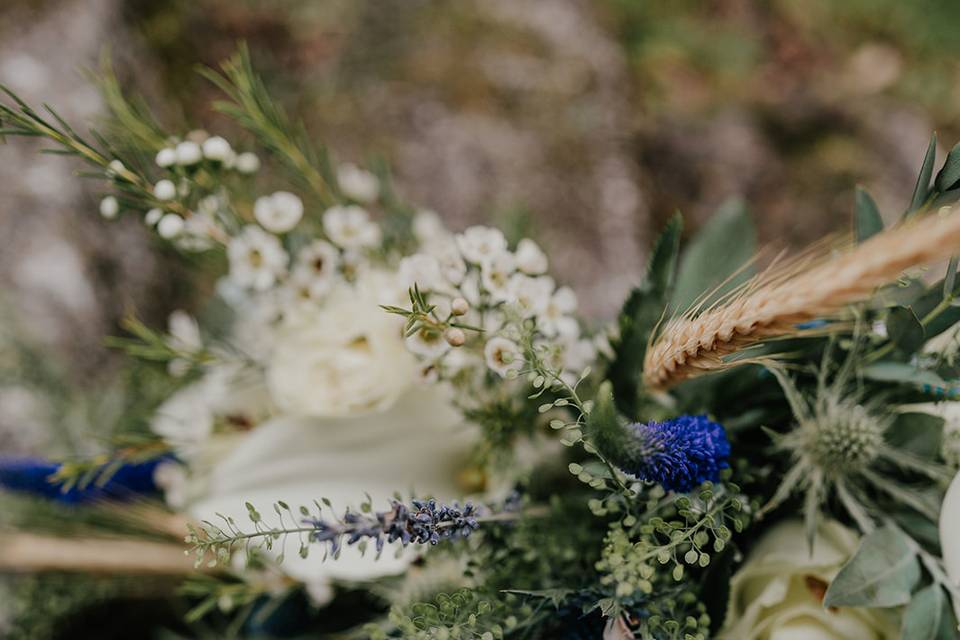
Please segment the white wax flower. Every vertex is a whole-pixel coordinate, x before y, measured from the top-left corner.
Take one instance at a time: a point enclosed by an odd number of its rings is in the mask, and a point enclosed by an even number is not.
[[[877,609],[851,608],[828,609],[823,607],[822,600],[826,590],[845,562],[856,552],[859,542],[858,535],[835,521],[822,521],[818,527],[812,556],[809,552],[803,523],[799,520],[787,520],[772,527],[755,545],[745,563],[731,580],[731,589],[726,621],[719,637],[724,640],[894,640],[899,637],[899,629],[889,612]]]
[[[164,215],[162,210],[158,208],[152,208],[146,212],[144,220],[148,226],[153,226],[157,224]]]
[[[522,353],[517,343],[502,337],[494,337],[486,342],[484,349],[484,355],[488,367],[505,378],[511,371],[519,371],[523,363]]]
[[[466,229],[463,233],[456,236],[456,243],[464,258],[470,262],[480,264],[491,260],[507,250],[507,242],[502,232],[498,229],[482,226],[473,226]]]
[[[171,200],[175,198],[177,194],[176,187],[172,181],[165,179],[159,181],[154,185],[153,192],[155,196],[158,200],[165,201]]]
[[[442,356],[450,349],[450,345],[441,332],[422,329],[404,339],[407,347],[412,353],[429,360],[434,360]]]
[[[177,155],[175,150],[171,148],[164,148],[159,151],[155,157],[155,161],[158,166],[162,168],[167,168],[177,163]]]
[[[228,141],[219,136],[214,136],[205,140],[202,145],[202,152],[204,157],[211,160],[222,162],[232,161],[234,153]]]
[[[545,312],[555,288],[555,281],[548,276],[531,277],[521,273],[515,273],[509,278],[508,289],[510,293],[510,302],[516,306],[525,318],[536,316]]]
[[[529,275],[540,275],[545,273],[548,268],[548,259],[546,255],[534,241],[525,237],[519,241],[515,254],[518,268],[525,273]]]
[[[510,287],[511,276],[516,272],[516,263],[513,255],[505,251],[494,256],[481,264],[481,282],[483,286],[490,294],[493,300],[497,302],[507,302],[513,300],[513,294]]]
[[[176,214],[171,213],[162,216],[157,225],[158,234],[165,239],[172,239],[178,236],[182,231],[185,225],[183,218]]]
[[[193,518],[215,521],[218,513],[234,518],[243,529],[252,530],[244,504],[249,500],[270,520],[274,501],[283,500],[296,510],[302,505],[313,507],[313,501],[328,497],[335,510],[323,509],[327,518],[350,507],[356,509],[369,493],[375,510],[388,510],[390,499],[398,487],[445,501],[462,497],[455,480],[468,458],[474,433],[463,427],[461,414],[453,408],[450,395],[442,386],[412,386],[397,402],[382,411],[336,418],[282,416],[261,425],[238,443],[231,453],[214,465],[207,481],[192,492],[202,496],[188,508]],[[396,543],[388,545],[378,561],[370,551],[363,558],[356,547],[346,546],[338,559],[323,560],[323,548],[314,545],[307,560],[298,556],[299,540],[295,536],[276,542],[269,555],[286,554],[281,570],[306,583],[335,580],[363,581],[403,572],[417,551],[411,547],[399,558],[395,557]]]
[[[960,474],[958,474],[952,482],[946,494],[941,508],[940,521],[940,537],[945,567],[948,575],[954,585],[960,587]],[[960,606],[955,603],[958,618],[960,618]]]
[[[467,267],[452,237],[445,237],[430,244],[426,252],[436,258],[443,278],[453,286],[458,286],[462,283],[467,272]]]
[[[406,350],[402,337],[403,318],[384,313],[379,304],[397,300],[395,281],[391,274],[369,271],[362,273],[354,285],[342,283],[329,293],[323,305],[313,314],[288,317],[275,329],[271,355],[267,364],[267,380],[272,395],[280,409],[293,414],[320,416],[339,416],[386,410],[407,390],[415,378],[418,367],[414,356]]]
[[[416,254],[403,258],[400,262],[398,268],[398,279],[402,288],[409,289],[416,284],[421,291],[441,291],[446,288],[439,261],[435,257],[425,254]]]
[[[106,196],[100,201],[99,209],[101,216],[108,220],[116,218],[119,212],[119,204],[117,200],[114,196]]]
[[[341,247],[348,249],[358,249],[376,246],[380,242],[381,234],[379,226],[371,220],[367,211],[361,207],[353,205],[331,207],[323,214],[323,228],[330,240]]]
[[[203,157],[203,153],[200,145],[192,141],[185,141],[178,144],[175,149],[176,159],[176,163],[182,166],[188,166],[193,165],[201,161]]]
[[[341,190],[348,197],[359,202],[368,203],[375,201],[378,196],[380,187],[378,178],[372,173],[351,164],[342,164],[337,171],[337,180]]]
[[[421,209],[415,215],[412,224],[412,228],[414,235],[422,245],[429,245],[438,240],[447,238],[449,234],[444,226],[442,221],[437,213],[431,210]]]
[[[237,156],[234,166],[239,173],[246,174],[252,174],[257,172],[260,167],[260,160],[254,153],[248,152],[244,152]]]
[[[284,233],[294,228],[302,218],[304,210],[302,200],[294,194],[284,191],[278,191],[270,195],[258,198],[254,205],[254,215],[256,219],[265,229],[274,233]]]
[[[336,248],[328,242],[321,240],[316,240],[298,253],[292,277],[299,285],[307,287],[311,298],[318,299],[327,293],[336,281],[340,255]]]
[[[537,317],[538,327],[544,335],[551,337],[576,338],[579,334],[579,326],[574,315],[578,306],[576,295],[570,287],[562,286],[555,290],[547,302],[544,308]]]
[[[240,235],[231,239],[227,249],[230,266],[229,277],[241,286],[258,290],[265,290],[273,286],[281,274],[285,272],[289,259],[278,239],[274,236],[253,225],[247,225]]]

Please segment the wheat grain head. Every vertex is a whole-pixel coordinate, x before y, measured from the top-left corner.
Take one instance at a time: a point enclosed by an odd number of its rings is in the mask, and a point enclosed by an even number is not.
[[[888,229],[855,246],[827,248],[822,244],[789,261],[778,261],[727,296],[707,308],[701,301],[679,316],[667,321],[659,335],[648,347],[644,362],[644,383],[650,389],[664,389],[691,377],[735,366],[742,361],[730,362],[726,357],[765,340],[799,334],[798,324],[833,315],[848,305],[869,298],[878,287],[894,280],[906,269],[930,263],[960,253],[960,215],[955,208],[949,212],[914,218],[900,225]]]

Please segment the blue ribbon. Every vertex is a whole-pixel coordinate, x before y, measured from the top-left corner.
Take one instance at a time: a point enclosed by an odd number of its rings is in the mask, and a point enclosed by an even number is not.
[[[158,488],[154,480],[154,472],[157,466],[169,458],[163,457],[141,463],[122,465],[103,486],[97,486],[95,482],[82,488],[74,487],[64,492],[61,485],[51,481],[51,477],[60,469],[62,465],[42,458],[28,457],[8,457],[0,456],[0,489],[32,494],[67,504],[80,504],[101,499],[123,500],[139,495],[157,492]]]

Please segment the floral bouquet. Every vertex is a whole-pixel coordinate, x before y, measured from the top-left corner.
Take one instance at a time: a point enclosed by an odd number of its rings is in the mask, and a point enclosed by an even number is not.
[[[960,637],[960,479],[947,489],[960,467],[959,302],[960,215],[949,207],[960,192],[960,148],[952,150],[936,175],[934,138],[903,220],[887,228],[868,193],[857,192],[853,234],[829,239],[795,256],[754,254],[750,219],[737,207],[724,208],[680,252],[682,219],[673,218],[651,249],[647,269],[612,326],[596,326],[580,318],[575,293],[548,275],[548,258],[534,241],[476,225],[454,234],[436,214],[404,203],[381,162],[368,169],[334,160],[272,101],[243,51],[208,76],[226,95],[215,107],[235,120],[271,161],[203,131],[171,136],[137,100],[126,100],[109,74],[101,81],[113,118],[98,132],[81,135],[49,108],[40,113],[9,92],[0,107],[0,134],[44,137],[61,153],[79,157],[105,186],[101,216],[137,215],[183,255],[207,255],[220,276],[199,320],[178,310],[163,331],[129,318],[114,345],[161,368],[177,388],[101,457],[60,461],[2,458],[0,469],[6,512],[22,514],[0,557],[3,570],[60,571],[63,591],[86,591],[93,571],[129,591],[131,576],[174,583],[183,616],[169,628],[182,637],[749,639],[943,639]],[[948,261],[941,279],[925,268]]]

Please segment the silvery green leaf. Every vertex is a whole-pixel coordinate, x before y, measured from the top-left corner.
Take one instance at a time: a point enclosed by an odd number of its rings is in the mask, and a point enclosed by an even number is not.
[[[670,220],[661,234],[657,239],[652,250],[647,271],[647,280],[656,292],[663,294],[668,291],[673,284],[676,276],[680,237],[683,225],[683,220],[680,214],[676,213]]]
[[[957,637],[952,614],[942,588],[936,584],[932,584],[916,593],[904,612],[901,638],[911,640],[951,640]]]
[[[862,188],[858,186],[855,193],[855,201],[856,205],[855,216],[855,233],[857,242],[861,242],[878,233],[883,230],[884,224],[876,204],[872,197]]]
[[[925,340],[925,334],[923,326],[912,309],[908,307],[894,307],[889,313],[886,320],[887,331],[891,341],[900,349],[908,353],[914,353],[922,347]]]
[[[886,441],[896,449],[927,459],[932,460],[937,457],[942,448],[944,422],[943,418],[923,412],[905,412],[897,415],[886,434]]]
[[[923,163],[915,186],[910,205],[905,215],[907,215],[921,208],[924,204],[930,194],[930,185],[936,153],[937,138],[935,132],[932,136],[924,157]]]
[[[829,587],[824,599],[824,607],[891,607],[905,604],[910,601],[910,596],[920,577],[920,565],[910,543],[903,533],[892,527],[883,527],[865,537],[855,555],[840,571]]]
[[[861,369],[861,373],[864,378],[882,382],[898,382],[922,385],[943,386],[947,383],[934,372],[921,370],[911,364],[895,362],[877,362]]]
[[[937,190],[942,192],[954,188],[960,180],[960,144],[956,144],[948,154],[943,166],[937,175],[934,183]]]
[[[673,297],[673,307],[683,311],[706,294],[711,294],[709,299],[714,299],[743,282],[751,275],[752,270],[745,267],[754,255],[756,248],[756,230],[743,202],[738,199],[726,201],[700,230],[682,256]]]

